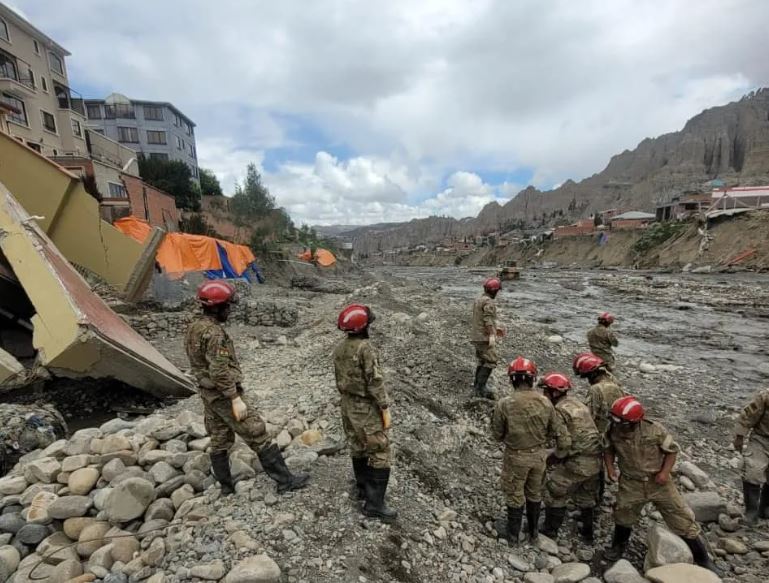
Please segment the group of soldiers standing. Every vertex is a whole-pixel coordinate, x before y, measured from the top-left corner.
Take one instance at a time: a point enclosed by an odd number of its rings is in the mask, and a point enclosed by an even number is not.
[[[541,533],[557,539],[570,501],[579,509],[578,532],[587,544],[594,541],[595,510],[602,502],[606,480],[617,483],[613,539],[603,556],[612,561],[621,558],[646,503],[653,503],[672,532],[681,537],[690,548],[696,564],[715,571],[698,523],[670,476],[680,448],[666,427],[646,417],[644,406],[636,397],[625,393],[613,372],[616,366],[613,351],[619,340],[610,328],[615,318],[604,312],[587,336],[591,350],[573,358],[573,373],[587,381],[587,394],[581,401],[574,396],[572,382],[564,373],[552,372],[540,376],[537,364],[519,355],[507,367],[513,391],[495,402],[491,430],[493,437],[505,446],[500,484],[506,500],[507,516],[495,523],[498,534],[512,545],[518,544],[524,517],[530,542],[539,536],[542,501],[545,509]],[[279,493],[304,488],[310,476],[289,471],[278,447],[270,439],[265,424],[241,386],[242,376],[232,343],[223,326],[237,297],[234,288],[223,282],[206,282],[197,290],[203,313],[187,330],[186,348],[204,406],[206,426],[211,438],[212,469],[225,495],[235,491],[227,457],[236,433],[256,452],[266,473],[277,483]],[[347,335],[333,353],[336,384],[341,396],[341,416],[351,455],[356,497],[362,502],[361,510],[366,516],[390,523],[397,519],[397,512],[384,503],[393,458],[389,434],[391,425],[390,402],[376,351],[369,340],[369,328],[376,318],[370,307],[354,303],[340,312],[336,326]],[[749,434],[743,476],[747,523],[752,524],[769,514],[769,388],[758,394],[740,415],[734,447],[742,452],[745,436]],[[498,320],[495,300],[502,283],[493,277],[485,281],[483,294],[474,302],[471,335],[477,359],[473,390],[478,397],[495,398],[486,383],[498,363],[497,340],[506,334]]]

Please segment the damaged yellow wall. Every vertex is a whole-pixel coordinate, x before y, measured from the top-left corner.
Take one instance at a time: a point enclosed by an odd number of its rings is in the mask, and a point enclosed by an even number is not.
[[[153,266],[154,253],[143,253],[146,245],[157,244],[151,240],[143,245],[128,237],[100,218],[98,201],[86,192],[80,179],[6,134],[0,132],[0,180],[30,214],[44,217],[38,223],[58,248],[71,263],[81,266],[95,273],[119,290],[134,296],[136,291],[129,288],[131,283],[146,281],[145,275]]]
[[[11,355],[0,347],[0,385],[22,373],[24,369],[22,365]]]

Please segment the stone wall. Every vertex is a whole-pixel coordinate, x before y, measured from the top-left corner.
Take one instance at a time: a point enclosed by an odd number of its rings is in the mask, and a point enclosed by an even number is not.
[[[235,305],[230,318],[231,323],[255,326],[270,326],[289,327],[295,325],[298,320],[298,310],[294,305],[264,300],[257,300],[248,298]],[[197,305],[194,310],[189,310],[165,312],[152,312],[125,317],[129,324],[144,337],[150,339],[161,337],[168,337],[183,334],[189,324],[198,314]]]

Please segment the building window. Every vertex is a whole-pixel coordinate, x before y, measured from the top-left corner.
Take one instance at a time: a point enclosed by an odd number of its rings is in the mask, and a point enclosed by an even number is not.
[[[55,133],[57,132],[56,124],[54,116],[51,113],[41,110],[41,114],[42,124],[45,129],[50,132]]]
[[[168,161],[170,159],[169,158],[168,154],[164,153],[150,153],[149,156],[150,159],[160,160],[164,161]]]
[[[189,153],[190,155],[193,159],[196,158],[196,154],[194,146],[191,144],[189,144]]]
[[[51,70],[61,75],[64,75],[64,67],[62,58],[52,52],[49,52],[49,61]]]
[[[118,126],[118,141],[126,143],[138,143],[139,141],[138,132],[137,128],[126,127]]]
[[[161,106],[149,105],[144,105],[144,116],[145,120],[158,121],[164,121],[163,113],[163,109]]]
[[[181,137],[177,136],[176,137],[177,149],[182,150],[184,149],[184,142]]]
[[[0,78],[5,78],[19,81],[19,78],[15,59],[6,53],[0,51]]]
[[[182,123],[181,117],[177,114],[173,114],[175,115],[174,124],[177,127],[181,127]]]
[[[189,123],[185,123],[185,126],[186,132],[188,136],[192,136],[193,130],[192,125]]]
[[[40,144],[28,141],[26,144],[28,147],[34,150],[39,153],[41,153],[42,149]]]
[[[9,29],[7,24],[4,19],[0,19],[0,38],[6,41],[10,42],[10,40]]]
[[[42,90],[47,93],[49,90],[48,91],[48,86],[46,78],[41,76],[40,78]]]
[[[79,121],[73,118],[71,119],[71,123],[73,134],[77,137],[82,138],[83,136],[82,129],[81,125]]]
[[[147,130],[147,141],[149,144],[166,145],[166,131],[161,131]]]
[[[100,119],[102,118],[100,105],[96,104],[88,104],[87,107],[87,113],[88,119]]]
[[[30,81],[33,88],[36,88],[36,86],[34,74],[33,70],[30,67],[28,70],[28,77]]]
[[[40,55],[40,49],[38,41],[33,39],[34,50],[36,54]]]
[[[189,168],[191,168],[191,172],[194,178],[198,178],[198,168],[194,165]]]
[[[8,117],[9,120],[28,127],[28,122],[25,105],[23,101],[7,93],[3,93],[1,97],[3,102],[19,110],[21,113],[9,112]]]
[[[109,190],[109,198],[127,198],[127,192],[124,185],[116,183],[108,182]]]
[[[122,119],[135,119],[135,112],[132,104],[118,104],[114,105],[105,105],[105,119],[113,119],[117,118]]]

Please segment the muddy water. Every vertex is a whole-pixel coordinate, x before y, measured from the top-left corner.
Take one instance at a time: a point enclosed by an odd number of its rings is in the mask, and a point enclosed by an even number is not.
[[[721,300],[745,290],[746,285],[769,290],[769,277],[749,274],[734,275],[642,274],[635,272],[609,274],[597,271],[527,270],[521,280],[506,283],[498,302],[502,314],[515,314],[547,325],[551,331],[577,343],[585,344],[585,332],[594,325],[597,314],[607,310],[617,316],[616,328],[621,343],[617,351],[620,361],[663,363],[688,367],[696,377],[718,378],[720,386],[736,398],[727,401],[737,403],[756,388],[769,383],[769,318],[760,315],[769,313],[769,305],[762,305],[762,298],[757,299],[750,311],[738,313],[708,299],[716,296]],[[387,268],[388,272],[404,278],[437,283],[449,297],[468,301],[475,297],[485,276],[481,271],[456,268]],[[607,278],[624,278],[636,281],[648,278],[642,289],[616,290],[598,284]],[[704,299],[690,299],[685,289],[703,290]],[[684,288],[676,301],[671,300],[670,288]],[[669,291],[664,293],[655,286]]]

